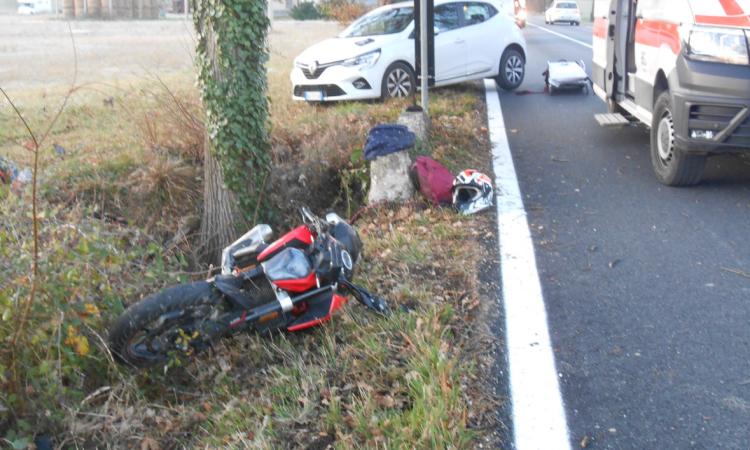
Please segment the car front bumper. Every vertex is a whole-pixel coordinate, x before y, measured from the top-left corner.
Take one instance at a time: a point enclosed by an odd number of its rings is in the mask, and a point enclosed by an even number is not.
[[[688,153],[697,154],[705,154],[739,152],[750,152],[750,66],[733,65],[689,60],[682,56],[678,58],[677,66],[670,79],[674,109],[675,129],[675,139],[679,147]]]
[[[316,78],[313,74],[307,74],[300,68],[295,66],[292,70],[290,76],[292,87],[292,96],[293,100],[310,101],[331,101],[369,99],[378,98],[381,92],[382,71],[376,68],[354,67],[347,67],[340,65],[326,67],[322,72],[318,73]]]

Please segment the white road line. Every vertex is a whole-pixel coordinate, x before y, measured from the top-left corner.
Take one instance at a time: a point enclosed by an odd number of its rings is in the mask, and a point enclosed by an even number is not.
[[[570,37],[561,33],[556,32],[549,29],[545,27],[534,24],[530,22],[527,22],[527,25],[542,30],[546,32],[563,38],[583,46],[587,48],[592,49],[592,45],[576,39]]]
[[[532,239],[507,137],[502,111],[495,81],[486,78],[485,84],[488,121],[495,177],[503,299],[506,319],[506,334],[512,403],[515,450],[570,450],[567,423],[548,329],[546,313],[535,257]]]

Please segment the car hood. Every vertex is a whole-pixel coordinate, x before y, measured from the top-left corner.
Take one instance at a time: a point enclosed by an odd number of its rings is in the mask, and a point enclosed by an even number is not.
[[[332,62],[340,61],[360,55],[381,48],[384,44],[394,40],[396,36],[391,35],[387,36],[354,37],[350,38],[339,37],[327,39],[312,46],[303,51],[294,61],[309,64],[316,60],[318,64],[324,64]]]

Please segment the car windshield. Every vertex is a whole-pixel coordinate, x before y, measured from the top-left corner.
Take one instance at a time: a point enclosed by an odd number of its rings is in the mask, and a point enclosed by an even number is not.
[[[558,3],[558,8],[565,9],[576,9],[577,7],[578,6],[574,3],[560,3],[559,5]]]
[[[413,8],[408,7],[402,8],[393,8],[372,14],[365,15],[356,21],[341,33],[340,37],[360,37],[378,35],[382,35],[398,33],[404,30],[411,22],[413,18]]]

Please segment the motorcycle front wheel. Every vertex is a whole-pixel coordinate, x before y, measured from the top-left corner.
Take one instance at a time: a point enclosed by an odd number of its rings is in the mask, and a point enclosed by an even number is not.
[[[222,304],[222,295],[207,282],[203,281],[169,287],[129,307],[113,324],[109,334],[110,350],[119,362],[136,367],[143,368],[166,362],[172,356],[190,355],[207,347],[220,330],[221,326],[213,321],[220,315]]]

